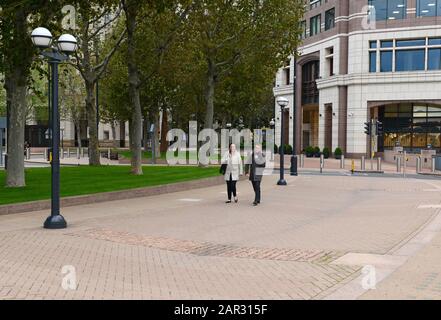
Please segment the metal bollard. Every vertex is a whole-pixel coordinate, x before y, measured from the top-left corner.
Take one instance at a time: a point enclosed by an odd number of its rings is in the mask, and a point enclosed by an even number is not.
[[[61,159],[64,159],[64,148],[61,148],[60,151]]]
[[[361,171],[366,171],[365,160],[366,159],[365,156],[362,156],[361,161]]]
[[[416,158],[416,173],[419,174],[421,170],[420,171],[421,163],[421,158],[422,157],[418,156]]]
[[[436,161],[435,157],[432,157],[432,165],[431,169],[432,173],[435,173],[436,169]]]
[[[46,147],[44,150],[44,159],[48,159],[48,150]]]
[[[301,154],[300,157],[300,167],[303,168],[304,168],[304,161],[305,157],[304,154]]]
[[[382,158],[378,157],[377,160],[377,170],[378,172],[382,171]]]
[[[31,159],[31,152],[30,148],[27,148],[26,151],[26,159],[29,160]]]
[[[80,159],[80,148],[77,148],[77,159]]]
[[[397,156],[396,159],[396,165],[397,173],[400,173],[401,171],[401,156]]]
[[[341,169],[345,169],[345,159],[344,155],[342,155],[340,161],[340,167]]]
[[[84,158],[84,148],[81,148],[81,157]]]
[[[69,147],[67,150],[67,157],[70,158],[71,156],[71,152]]]
[[[408,152],[404,151],[403,162],[403,171],[404,177],[406,177],[407,165],[408,158],[407,157],[407,153]]]
[[[323,171],[324,165],[324,156],[325,155],[321,154],[320,159],[320,173],[324,172]]]

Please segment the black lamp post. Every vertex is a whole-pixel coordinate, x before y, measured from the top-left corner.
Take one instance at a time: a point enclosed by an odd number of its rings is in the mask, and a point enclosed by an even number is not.
[[[285,157],[284,148],[285,145],[284,136],[285,125],[284,120],[285,109],[289,104],[289,100],[283,97],[281,97],[277,99],[277,103],[280,107],[281,111],[281,136],[280,157],[280,178],[277,184],[280,186],[286,186],[287,184],[286,180],[284,178],[284,155]]]
[[[276,123],[274,119],[273,118],[270,122],[270,127],[273,131],[275,129],[275,125]],[[276,151],[272,150],[271,153],[272,157],[271,158],[272,161],[274,161],[274,152]],[[274,134],[273,132],[273,136],[274,138]]]
[[[296,98],[296,88],[297,78],[296,74],[297,68],[297,60],[295,55],[294,59],[293,76],[294,76],[293,83],[293,155],[291,159],[291,167],[290,172],[291,176],[297,176],[298,174],[298,160],[297,153],[296,132],[297,128],[296,117],[296,111],[297,107]]]
[[[71,35],[67,34],[61,35],[57,42],[57,46],[53,46],[53,40],[51,32],[44,28],[37,28],[32,33],[31,37],[34,45],[41,50],[40,54],[47,59],[51,70],[51,96],[52,128],[51,132],[52,140],[52,157],[51,161],[52,177],[51,202],[51,214],[46,220],[44,224],[44,228],[49,229],[62,229],[68,227],[64,218],[60,213],[60,123],[60,118],[58,104],[58,83],[59,79],[58,66],[63,62],[68,60],[70,54],[76,51],[77,47],[77,40]]]

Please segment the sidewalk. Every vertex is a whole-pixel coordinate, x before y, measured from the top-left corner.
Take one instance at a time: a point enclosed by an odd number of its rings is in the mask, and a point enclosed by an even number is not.
[[[238,182],[239,204],[225,205],[225,185],[151,197],[86,205],[62,209],[62,213],[68,222],[68,229],[53,231],[41,229],[41,225],[50,212],[44,211],[0,217],[0,299],[318,299],[345,294],[342,288],[359,277],[364,263],[352,264],[346,262],[353,254],[365,254],[386,257],[391,251],[418,236],[420,230],[437,216],[439,208],[418,209],[420,205],[440,204],[441,182],[410,179],[302,175],[298,177],[287,176],[288,187],[276,187],[277,175],[264,177],[262,206],[252,207],[253,191],[248,181]],[[66,275],[66,270],[76,281],[77,287],[73,290],[63,288],[62,284]],[[421,272],[428,274],[441,271],[438,266],[420,263]],[[393,275],[377,285],[394,297],[395,292],[387,284],[394,279]],[[411,253],[408,261],[420,258]],[[425,296],[436,297],[432,292]]]

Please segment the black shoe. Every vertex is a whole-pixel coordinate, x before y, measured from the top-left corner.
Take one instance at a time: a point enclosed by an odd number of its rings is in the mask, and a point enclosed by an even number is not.
[[[226,204],[231,204],[232,202],[233,201],[230,200],[226,201]]]
[[[236,202],[234,203],[238,203],[238,198],[236,197],[234,201]]]
[[[258,206],[259,203],[257,202],[253,202],[253,206]]]

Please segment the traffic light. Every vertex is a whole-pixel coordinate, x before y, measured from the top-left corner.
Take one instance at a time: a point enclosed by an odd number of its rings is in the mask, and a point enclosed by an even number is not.
[[[371,135],[371,123],[369,122],[365,122],[364,125],[365,130],[365,134],[369,136]]]
[[[384,134],[384,132],[383,123],[379,121],[377,121],[376,130],[376,135],[379,136],[383,136]]]

